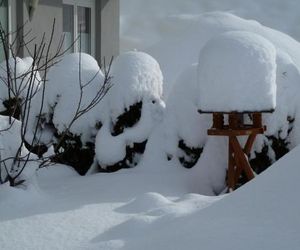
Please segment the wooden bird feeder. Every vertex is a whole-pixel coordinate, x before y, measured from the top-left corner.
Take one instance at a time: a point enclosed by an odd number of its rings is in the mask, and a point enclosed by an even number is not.
[[[228,161],[227,184],[229,192],[233,191],[237,186],[240,177],[243,173],[248,181],[256,177],[249,163],[248,158],[255,140],[257,134],[263,134],[267,127],[262,124],[262,112],[271,112],[273,111],[251,112],[208,112],[199,110],[200,113],[212,113],[213,123],[212,128],[208,129],[208,135],[213,136],[228,136]],[[237,137],[239,136],[248,136],[248,137],[244,146],[241,145]],[[247,115],[251,118],[252,122],[247,124],[244,121],[244,115]],[[227,118],[228,122],[226,125],[223,118]]]
[[[271,112],[276,108],[276,49],[268,40],[256,34],[243,31],[232,31],[223,33],[211,39],[202,49],[200,53],[197,76],[199,86],[199,113],[212,113],[213,123],[212,128],[208,129],[208,135],[213,136],[228,136],[228,164],[227,179],[228,191],[233,191],[237,186],[239,179],[243,173],[248,181],[253,179],[255,175],[249,163],[248,158],[255,139],[258,134],[263,134],[267,127],[262,124],[262,113]],[[245,145],[241,145],[238,136],[243,136],[247,137]]]

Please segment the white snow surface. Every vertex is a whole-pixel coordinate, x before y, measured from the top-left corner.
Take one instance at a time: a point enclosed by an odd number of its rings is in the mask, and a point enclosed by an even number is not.
[[[191,176],[177,172],[159,172],[150,174],[144,171],[124,170],[114,174],[97,174],[79,178],[69,167],[58,165],[39,170],[31,179],[26,189],[14,188],[4,185],[0,186],[0,241],[2,250],[15,249],[103,249],[107,250],[130,249],[199,249],[199,243],[203,249],[230,249],[234,247],[247,250],[258,249],[298,249],[300,242],[298,235],[300,228],[300,222],[298,214],[300,203],[296,197],[299,187],[298,177],[300,173],[298,167],[300,148],[299,146],[258,177],[230,195],[218,197],[209,197],[196,194],[185,194],[194,190],[190,187]],[[227,240],[234,234],[234,240]]]
[[[261,36],[251,32],[241,31],[233,31],[223,33],[213,38],[206,43],[200,52],[198,68],[199,94],[199,107],[201,111],[219,111],[217,112],[267,111],[274,110],[276,103],[276,50],[273,44]]]
[[[57,165],[31,172],[24,186],[15,188],[0,184],[0,249],[52,249],[103,249],[107,250],[126,249],[224,249],[298,249],[300,244],[299,236],[300,226],[299,214],[300,204],[298,197],[299,183],[299,159],[300,127],[299,110],[300,54],[299,43],[286,35],[263,26],[254,21],[247,21],[227,13],[210,13],[201,15],[174,15],[168,25],[160,28],[175,32],[167,32],[168,36],[153,45],[148,51],[157,59],[166,78],[164,88],[168,93],[165,111],[160,85],[153,88],[143,88],[141,92],[132,87],[131,78],[138,70],[133,73],[122,72],[124,65],[115,74],[118,80],[118,72],[128,81],[128,91],[123,89],[121,101],[116,100],[116,112],[114,116],[110,116],[104,112],[103,125],[98,134],[96,142],[97,157],[109,163],[122,158],[125,146],[136,140],[142,140],[147,137],[148,141],[145,152],[137,167],[112,174],[101,173],[80,177],[70,167]],[[226,31],[241,30],[258,34],[269,40],[276,49],[276,63],[277,105],[274,113],[263,117],[268,127],[267,135],[288,139],[290,148],[296,148],[256,178],[232,194],[216,197],[197,194],[216,195],[224,191],[227,160],[227,140],[223,138],[207,137],[205,133],[210,121],[206,116],[197,114],[198,89],[197,91],[197,70],[200,50],[208,40]],[[114,119],[137,100],[146,100],[139,123],[114,138],[111,134],[111,126]],[[189,170],[179,165],[177,148],[179,138],[184,140],[191,147],[205,146],[203,152],[195,167]],[[151,69],[145,66],[145,72],[155,72],[154,77],[159,76],[160,72],[148,56],[140,56],[140,52],[129,52],[139,54],[133,61],[150,60]],[[255,145],[255,150],[260,152],[264,143],[270,143],[265,136],[259,136]],[[111,104],[107,98],[103,104],[106,111],[114,107],[115,97],[111,97]],[[48,101],[54,105],[60,98],[53,89]],[[68,83],[63,93],[73,93],[74,84]],[[97,68],[88,57],[86,64],[93,70]],[[72,102],[57,112],[68,112]],[[59,82],[60,75],[53,74],[54,79]],[[180,0],[174,0],[182,6],[187,4]],[[70,80],[63,70],[59,73]],[[157,102],[152,103],[153,97],[157,97]],[[56,86],[64,88],[64,82]],[[152,77],[146,74],[146,81]],[[150,6],[156,5],[149,1]],[[74,81],[78,82],[74,74]]]

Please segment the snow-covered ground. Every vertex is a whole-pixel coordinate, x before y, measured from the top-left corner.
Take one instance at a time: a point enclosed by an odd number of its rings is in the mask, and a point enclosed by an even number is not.
[[[190,191],[185,180],[185,175],[180,175],[169,172],[146,174],[135,170],[124,170],[114,174],[97,174],[84,177],[80,177],[65,166],[57,166],[41,170],[33,178],[30,186],[25,190],[13,188],[4,185],[0,186],[0,237],[1,249],[52,249],[100,249],[107,250],[126,249],[130,250],[149,249],[165,250],[182,249],[258,249],[284,249],[295,250],[299,248],[300,240],[299,236],[300,224],[298,191],[300,187],[299,180],[300,170],[298,166],[299,161],[300,147],[299,146],[255,179],[229,196],[209,197],[196,194],[186,194]]]
[[[159,0],[152,1],[129,0],[121,2],[122,10],[122,48],[137,48],[150,53],[130,52],[122,55],[111,65],[116,83],[97,109],[103,112],[92,112],[86,127],[81,126],[88,118],[83,117],[71,132],[77,134],[82,130],[93,139],[95,135],[95,123],[101,121],[102,125],[96,138],[96,160],[104,167],[122,159],[128,147],[136,142],[147,141],[144,153],[138,157],[135,168],[121,170],[114,173],[96,173],[81,177],[70,167],[58,164],[35,171],[36,166],[29,164],[22,176],[27,181],[15,189],[6,183],[0,186],[0,249],[67,249],[137,250],[142,249],[206,249],[298,249],[300,244],[299,190],[300,130],[300,44],[288,35],[264,26],[255,21],[246,20],[226,12],[198,13],[207,10],[225,10],[259,20],[266,24],[296,36],[298,31],[292,20],[296,15],[298,1],[291,1],[287,4],[280,0],[248,1],[229,0],[225,1]],[[233,193],[228,195],[212,196],[226,191],[227,140],[223,138],[207,137],[206,132],[210,125],[210,116],[199,114],[199,78],[203,64],[211,74],[209,80],[232,79],[237,82],[242,80],[252,92],[258,82],[251,86],[251,79],[266,79],[266,86],[259,86],[269,92],[267,108],[276,108],[274,113],[263,117],[268,129],[267,136],[258,136],[251,158],[265,146],[272,161],[276,158],[270,137],[282,139],[292,151],[255,179]],[[75,107],[76,100],[67,94],[73,89],[72,81],[78,84],[78,54],[67,56],[50,74],[50,78],[54,83],[51,95],[46,98],[47,104],[54,106],[54,119],[56,127],[64,129],[72,112],[66,113],[69,106]],[[12,135],[18,134],[20,124],[16,122],[12,128],[16,133],[6,129],[8,119],[0,116],[0,142],[1,150],[10,157],[15,154],[18,137],[11,139]],[[113,135],[113,127],[122,113],[130,108],[136,102],[142,102],[141,119],[131,127],[124,127],[118,135]],[[91,76],[96,76],[86,93],[95,92],[94,87],[103,81],[103,76],[96,62],[86,54],[83,58],[82,78],[87,82]],[[230,52],[219,58],[219,54],[204,54],[214,52],[215,44],[221,50],[230,33]],[[228,65],[222,76],[218,74],[215,58],[219,61],[233,59],[236,65]],[[194,155],[189,156],[179,148],[179,143],[202,152],[200,158]],[[62,83],[59,74],[71,68],[74,74],[65,75],[64,93],[56,93]],[[236,77],[228,71],[250,61],[248,68],[240,67]],[[242,75],[257,72],[261,73],[243,80]],[[277,15],[290,18],[284,24]],[[186,163],[194,165],[192,169],[182,167]],[[223,94],[221,86],[217,96]],[[257,61],[253,53],[262,60]],[[282,12],[285,7],[290,13]],[[259,93],[263,100],[265,93]]]

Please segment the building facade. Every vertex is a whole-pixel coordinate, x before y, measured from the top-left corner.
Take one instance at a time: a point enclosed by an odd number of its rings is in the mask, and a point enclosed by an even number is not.
[[[26,39],[24,40],[34,40],[29,43],[29,51],[33,51],[34,45],[39,44],[45,32],[46,38],[46,42],[49,42],[54,19],[55,21],[55,27],[52,45],[53,53],[55,52],[62,38],[64,38],[63,49],[69,48],[68,53],[81,51],[93,55],[99,63],[104,58],[108,59],[119,54],[119,0],[42,0],[36,1],[28,0],[0,0],[0,19],[2,27],[6,32],[12,32],[23,26],[22,32]],[[29,17],[30,10],[27,7],[35,2],[39,2],[38,3],[31,19]],[[18,53],[21,58],[29,55],[27,49],[24,48]],[[4,59],[3,50],[0,46],[0,61]],[[13,35],[9,39],[13,39]]]

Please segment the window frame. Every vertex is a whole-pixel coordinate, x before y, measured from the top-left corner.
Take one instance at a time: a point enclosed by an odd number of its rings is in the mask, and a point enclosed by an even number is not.
[[[13,21],[12,17],[13,19],[12,11],[13,7],[15,10],[15,0],[7,0],[7,8],[6,12],[7,18],[7,33],[9,34],[8,39],[9,44],[11,44],[12,40],[12,34],[13,28],[16,28],[14,27],[13,26]],[[11,52],[9,49],[9,57],[11,56]]]
[[[90,43],[91,49],[91,55],[95,57],[95,0],[63,0],[62,4],[67,5],[69,5],[73,6],[73,23],[74,27],[73,28],[74,32],[73,36],[73,42],[78,36],[78,8],[76,7],[81,7],[90,8],[91,12],[91,45]],[[77,40],[74,44],[74,53],[79,52],[78,49],[78,42]]]

